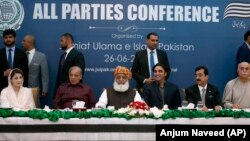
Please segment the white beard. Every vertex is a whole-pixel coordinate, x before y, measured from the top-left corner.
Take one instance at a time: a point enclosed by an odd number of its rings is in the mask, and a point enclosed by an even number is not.
[[[120,85],[115,81],[114,80],[113,86],[114,90],[120,92],[124,92],[128,90],[129,89],[129,85],[128,81],[124,84],[120,84]]]

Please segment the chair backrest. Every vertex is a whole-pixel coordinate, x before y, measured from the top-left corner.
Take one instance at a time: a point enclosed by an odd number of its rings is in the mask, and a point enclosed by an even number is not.
[[[34,101],[37,108],[39,107],[39,91],[38,87],[34,87],[36,88],[31,88],[32,90]]]
[[[186,97],[185,88],[181,88],[183,89],[180,89],[180,92],[182,100],[186,100]]]

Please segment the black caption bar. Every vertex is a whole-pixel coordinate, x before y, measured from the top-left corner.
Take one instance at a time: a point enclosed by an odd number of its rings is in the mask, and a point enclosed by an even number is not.
[[[195,138],[199,139],[203,138],[216,139],[221,139],[238,140],[236,141],[243,140],[250,140],[250,125],[182,125],[168,124],[166,125],[156,125],[156,141],[161,141],[167,139],[172,139],[170,140],[179,139],[187,139],[187,137],[191,139],[195,139]]]

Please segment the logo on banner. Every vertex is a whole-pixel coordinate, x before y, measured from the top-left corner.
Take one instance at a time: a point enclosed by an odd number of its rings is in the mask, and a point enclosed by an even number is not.
[[[232,2],[230,3],[229,3],[225,9],[224,16],[223,20],[224,19],[225,19],[229,17],[247,18],[249,18],[250,16],[250,3],[242,2]]]
[[[13,29],[18,30],[21,26],[22,20],[23,22],[24,14],[24,9],[22,5],[19,1],[20,0],[0,0],[0,34],[2,37],[2,32],[6,29]]]

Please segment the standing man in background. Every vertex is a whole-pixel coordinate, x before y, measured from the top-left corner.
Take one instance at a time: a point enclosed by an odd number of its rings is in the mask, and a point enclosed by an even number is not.
[[[133,78],[137,81],[137,85],[136,86],[139,92],[142,93],[142,88],[144,84],[149,84],[153,82],[154,81],[152,69],[155,64],[160,63],[167,67],[168,69],[168,73],[167,71],[168,76],[166,79],[169,77],[171,70],[170,72],[170,67],[167,54],[165,51],[158,49],[157,49],[159,37],[157,33],[153,32],[152,32],[147,35],[146,44],[147,42],[147,49],[146,49],[136,52],[132,67],[132,74]]]
[[[244,35],[244,42],[238,49],[236,59],[236,66],[238,66],[238,64],[244,61],[250,63],[250,30],[248,30]]]
[[[24,78],[24,82],[23,86],[27,87],[28,77],[28,60],[25,51],[16,47],[15,45],[16,39],[16,34],[15,30],[11,29],[6,29],[3,33],[3,40],[5,47],[0,50],[0,91],[4,88],[8,86],[8,81],[7,79],[10,73],[13,68],[18,68],[21,70],[22,70]]]
[[[37,88],[39,92],[42,91],[41,92],[41,96],[44,97],[46,96],[48,92],[49,82],[49,78],[48,65],[46,57],[46,55],[40,52],[35,49],[35,37],[32,35],[27,35],[23,38],[22,43],[22,45],[25,50],[28,58],[29,69],[28,80],[28,87],[31,88]],[[36,107],[39,108],[41,107],[40,98],[40,93],[35,101]],[[41,85],[40,83],[41,81]]]
[[[59,63],[56,82],[55,88],[55,92],[56,92],[60,84],[70,81],[69,80],[68,74],[70,67],[75,66],[77,66],[81,68],[82,70],[82,76],[84,76],[85,64],[85,60],[83,54],[75,49],[74,49],[73,45],[74,41],[73,36],[69,33],[65,33],[61,36],[60,40],[60,44],[61,48],[64,52],[61,56]],[[55,93],[54,94],[53,98],[55,97]]]

